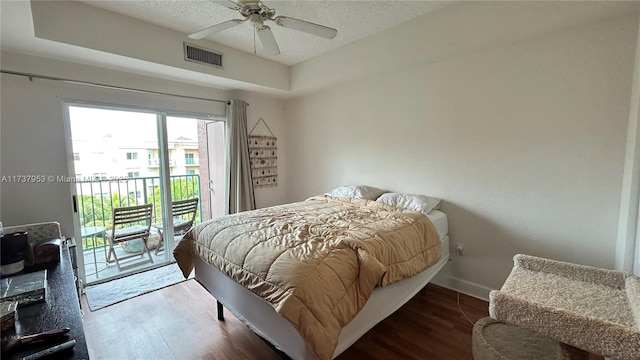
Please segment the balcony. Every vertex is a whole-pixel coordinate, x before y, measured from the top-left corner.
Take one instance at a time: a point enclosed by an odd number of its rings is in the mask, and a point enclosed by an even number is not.
[[[185,161],[185,166],[197,166],[199,165],[197,159],[191,158],[186,158]]]
[[[161,223],[163,211],[160,188],[160,177],[105,178],[97,179],[89,181],[81,181],[77,182],[78,204],[78,211],[82,235],[82,246],[84,259],[86,282],[91,283],[121,275],[114,263],[105,262],[109,246],[107,236],[112,228],[112,211],[114,207],[130,206],[153,203],[153,223]],[[170,185],[172,197],[172,201],[200,197],[200,175],[179,175],[170,177]],[[130,260],[134,264],[125,271],[134,272],[150,266],[154,266],[166,262],[165,251],[155,254],[155,248],[160,237],[153,230],[148,242],[154,260],[153,264],[146,263],[140,267],[136,267],[137,258]],[[141,247],[140,240],[133,240],[130,244],[116,245],[116,252],[126,254],[133,247]],[[202,222],[202,214],[199,202],[195,223]]]

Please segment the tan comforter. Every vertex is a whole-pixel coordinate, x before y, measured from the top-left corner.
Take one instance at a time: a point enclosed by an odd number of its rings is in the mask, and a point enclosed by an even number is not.
[[[384,286],[419,273],[437,261],[441,255],[441,246],[437,232],[427,217],[417,212],[406,211],[370,200],[318,196],[296,203],[225,216],[200,224],[187,233],[174,250],[174,256],[186,277],[194,267],[194,256],[198,256],[273,305],[277,312],[292,323],[320,359],[330,359],[336,346],[340,331],[362,308],[376,285]]]

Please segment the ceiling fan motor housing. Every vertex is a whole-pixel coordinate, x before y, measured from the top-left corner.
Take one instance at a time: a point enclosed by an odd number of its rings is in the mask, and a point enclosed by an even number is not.
[[[252,18],[254,14],[255,15],[259,15],[262,20],[267,19],[271,19],[275,14],[275,9],[268,8],[260,2],[253,2],[251,3],[247,3],[242,5],[239,11],[243,16]],[[253,19],[250,20],[253,21]]]

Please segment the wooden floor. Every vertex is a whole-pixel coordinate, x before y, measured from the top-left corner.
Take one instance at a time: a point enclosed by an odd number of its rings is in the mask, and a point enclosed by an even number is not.
[[[229,312],[225,310],[225,322],[217,321],[215,299],[194,280],[190,280],[93,312],[89,311],[83,295],[84,326],[91,359],[281,359],[274,351]],[[458,309],[457,292],[429,284],[402,308],[372,329],[350,348],[337,358],[341,360],[356,359],[471,359],[471,324]],[[465,295],[460,295],[460,305],[466,315],[474,322],[487,315],[488,303]]]

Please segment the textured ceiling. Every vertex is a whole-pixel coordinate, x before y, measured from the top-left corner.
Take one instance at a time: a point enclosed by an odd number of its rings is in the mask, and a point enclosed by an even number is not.
[[[282,53],[274,58],[263,53],[259,39],[255,38],[255,54],[286,65],[293,65],[407,21],[411,19],[441,8],[452,2],[448,1],[349,1],[306,0],[308,1],[264,1],[265,5],[276,10],[276,16],[282,15],[316,23],[338,29],[338,34],[334,39],[329,40],[293,30],[281,27],[273,23],[269,23]],[[84,0],[83,3],[105,9],[178,31],[187,35],[212,25],[231,19],[243,19],[238,12],[209,1],[179,0],[161,0],[107,1]],[[254,29],[248,22],[239,26],[214,34],[206,39],[249,53],[254,53]]]

